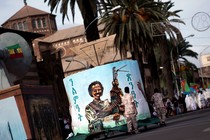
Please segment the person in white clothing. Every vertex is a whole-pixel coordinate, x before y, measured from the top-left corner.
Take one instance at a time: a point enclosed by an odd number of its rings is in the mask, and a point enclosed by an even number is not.
[[[122,97],[121,95],[122,101],[122,106],[123,104],[125,108],[124,113],[124,115],[126,118],[128,132],[129,134],[136,133],[136,134],[139,133],[138,129],[138,125],[136,117],[137,113],[138,115],[137,109],[135,104],[134,99],[132,95],[130,93],[129,87],[125,87],[124,89],[125,93]],[[133,129],[134,127],[134,131]]]
[[[206,107],[206,103],[205,94],[204,96],[203,91],[200,90],[198,96],[199,94],[200,107],[202,109]]]

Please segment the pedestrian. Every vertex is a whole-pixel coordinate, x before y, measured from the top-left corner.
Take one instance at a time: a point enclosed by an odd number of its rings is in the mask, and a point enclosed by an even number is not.
[[[69,117],[67,116],[69,115],[65,115],[63,116],[64,130],[64,138],[67,139],[68,139],[74,135],[71,128],[71,122]]]
[[[200,109],[204,109],[206,106],[206,100],[205,95],[204,95],[202,90],[201,89],[198,93],[200,94],[198,94],[200,105]]]
[[[166,109],[163,102],[163,97],[162,92],[161,94],[157,88],[154,89],[154,94],[152,95],[151,100],[153,102],[157,112],[157,117],[158,117],[160,121],[160,125],[164,125],[164,126],[166,125],[165,121],[166,117]]]
[[[179,97],[178,101],[181,109],[181,113],[186,113],[187,111],[185,99],[186,95],[181,93],[179,96]]]
[[[170,99],[171,98],[167,98],[165,105],[167,111],[166,114],[167,119],[170,115],[171,117],[172,110],[173,112],[172,107],[172,103]]]
[[[124,96],[120,97],[122,98],[122,105],[124,105],[125,106],[124,115],[126,119],[127,124],[128,134],[139,133],[138,128],[138,123],[136,117],[138,113],[137,110],[133,96],[130,94],[130,90],[129,87],[125,87],[124,90],[125,93]]]
[[[173,111],[174,113],[172,114],[176,115],[180,114],[180,110],[178,100],[177,101],[176,97],[172,97],[173,108],[174,106]]]

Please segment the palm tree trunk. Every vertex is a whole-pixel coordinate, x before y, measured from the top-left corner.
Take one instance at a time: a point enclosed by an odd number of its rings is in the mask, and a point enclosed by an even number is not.
[[[160,81],[158,72],[159,68],[157,67],[157,63],[153,47],[149,47],[149,51],[148,62],[151,75],[152,81],[152,85],[153,83],[154,88],[156,88],[160,89]]]
[[[97,20],[92,23],[91,22],[92,21],[94,20],[94,17],[90,17],[89,19],[84,19],[84,25],[86,30],[87,27],[86,33],[86,37],[88,42],[96,40],[100,38],[99,36],[99,32],[97,26],[97,21],[99,20]],[[91,23],[90,27],[89,25]]]
[[[160,53],[163,54],[161,58],[161,62],[162,62],[164,68],[163,69],[163,77],[165,77],[166,83],[165,82],[166,86],[166,89],[168,93],[167,95],[168,97],[172,97],[174,96],[173,85],[174,85],[173,82],[171,67],[171,65],[170,61],[171,63],[170,59],[171,61],[170,55],[170,51],[166,41],[168,39],[163,39],[161,42],[160,49]]]
[[[82,14],[81,14],[83,18],[84,22],[85,30],[86,37],[88,42],[96,40],[100,38],[98,29],[97,24],[98,26],[98,19],[97,21],[98,16],[97,11],[95,13],[94,11],[91,7],[90,2],[87,0],[82,1],[85,3],[78,3],[78,6]],[[89,10],[84,10],[84,9],[88,9]],[[81,4],[83,5],[80,5]]]

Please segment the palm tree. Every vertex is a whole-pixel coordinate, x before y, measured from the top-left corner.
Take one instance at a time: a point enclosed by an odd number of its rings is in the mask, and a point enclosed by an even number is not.
[[[104,36],[110,35],[112,34],[116,34],[115,39],[115,47],[119,50],[122,57],[126,59],[127,52],[131,52],[133,59],[138,60],[139,64],[142,74],[143,75],[143,69],[142,52],[144,52],[145,53],[153,50],[149,47],[153,45],[154,45],[152,33],[151,28],[151,23],[155,21],[160,21],[165,20],[165,18],[162,14],[158,7],[162,7],[162,3],[158,3],[153,1],[145,0],[140,0],[142,1],[136,0],[107,0],[105,3],[101,4],[99,10],[104,11],[109,7],[116,7],[114,6],[119,5],[122,7],[111,14],[110,13],[106,15],[100,20],[100,24],[105,24],[104,32]]]
[[[167,20],[164,22],[162,22],[154,27],[160,35],[161,33],[162,35],[163,36],[158,36],[156,37],[157,43],[159,46],[159,53],[165,55],[161,55],[160,59],[161,66],[165,66],[164,67],[162,70],[162,75],[163,75],[161,80],[165,83],[162,87],[166,87],[168,94],[169,98],[170,97],[174,96],[174,92],[173,90],[174,88],[172,83],[170,82],[173,81],[171,69],[171,65],[170,60],[171,60],[170,55],[170,53],[172,49],[173,48],[169,46],[173,46],[176,47],[176,43],[183,39],[182,35],[179,29],[172,25],[171,23],[178,23],[185,24],[182,20],[178,19],[181,17],[177,14],[183,10],[179,10],[171,11],[170,10],[174,5],[174,3],[168,2],[167,2],[162,6],[164,7],[160,7],[162,12],[165,16]],[[170,44],[166,37],[167,34],[169,36]]]
[[[159,59],[166,60],[162,62],[164,68],[166,68],[164,72],[163,70],[162,81],[164,85],[165,83],[165,86],[168,82],[169,76],[168,76],[165,74],[167,70],[168,71],[172,74],[171,70],[171,66],[170,62],[171,58],[168,57],[168,58],[164,56],[170,56],[174,57],[172,59],[175,60],[182,60],[181,64],[180,61],[173,61],[175,68],[175,75],[174,74],[172,79],[172,77],[170,77],[170,81],[173,81],[177,80],[177,83],[180,88],[180,81],[178,81],[182,78],[186,79],[186,77],[188,77],[187,79],[192,79],[192,72],[193,70],[195,70],[197,69],[195,65],[188,61],[186,57],[190,57],[197,58],[197,55],[199,55],[188,48],[192,47],[193,46],[188,43],[190,42],[185,42],[187,41],[183,40],[178,44],[174,43],[174,41],[172,40],[167,40],[167,48],[171,51],[166,52],[169,54],[167,55],[163,55],[159,56]],[[188,70],[188,71],[183,71],[184,70],[179,68],[186,68],[184,69],[188,68]],[[176,76],[180,77],[181,78],[174,77],[176,74]],[[189,69],[192,69],[192,71],[191,71],[189,71]],[[169,82],[171,84],[172,86],[171,82]],[[169,61],[169,65],[168,63]],[[171,94],[170,96],[172,96]]]
[[[161,33],[163,32],[169,34],[170,37],[174,37],[171,30],[173,26],[170,25],[167,18],[171,16],[177,16],[176,13],[180,11],[170,12],[169,9],[174,5],[170,2],[162,2],[160,1],[156,2],[153,0],[98,0],[94,1],[88,0],[78,0],[77,3],[79,7],[84,20],[84,24],[86,29],[88,27],[86,36],[88,41],[99,39],[99,35],[97,27],[97,13],[101,14],[106,13],[101,22],[105,24],[105,30],[104,34],[105,36],[113,34],[117,35],[115,39],[116,48],[119,49],[122,56],[125,57],[128,51],[132,52],[132,57],[140,62],[140,68],[143,69],[143,65],[142,56],[143,53],[150,56],[150,62],[152,62],[152,76],[154,81],[158,81],[156,60],[155,60],[153,47],[157,44],[161,45],[157,42],[159,41],[163,42],[167,39],[164,37],[159,37],[158,39],[154,39],[152,33],[151,24],[155,22],[159,22],[164,23],[155,27],[156,30]],[[63,15],[63,22],[66,16],[69,19],[67,14],[68,10],[68,4],[70,3],[71,10],[73,19],[74,21],[74,12],[76,1],[74,0],[62,0],[60,11]],[[51,11],[57,10],[60,1],[54,0],[44,0],[45,2],[48,1],[48,3],[51,7]],[[108,15],[111,13],[106,11],[108,11],[117,5],[121,6],[120,10],[115,10],[112,15]],[[142,75],[144,75],[144,71],[142,69]],[[173,21],[178,21],[177,19]],[[165,50],[165,48],[162,49]]]
[[[190,43],[184,40],[183,42],[182,40],[182,42],[178,44],[177,49],[178,47],[178,55],[174,55],[174,56],[178,56],[177,60],[182,60],[177,63],[178,74],[180,77],[181,78],[186,79],[188,83],[193,82],[194,82],[192,77],[193,77],[193,73],[192,72],[197,69],[196,65],[188,61],[187,57],[196,58],[197,60],[198,56],[198,53],[197,53],[190,49],[189,48],[193,46],[189,44]]]
[[[152,0],[143,0],[139,1],[135,0],[129,1],[131,0],[125,0],[121,1],[115,0],[110,0],[105,3],[101,4],[100,7],[101,11],[105,11],[106,7],[114,7],[116,4],[121,6],[120,10],[114,11],[112,15],[107,15],[99,22],[105,24],[104,36],[112,34],[116,34],[115,42],[116,48],[119,49],[122,56],[126,57],[127,52],[131,52],[134,59],[138,60],[140,63],[140,67],[143,71],[142,59],[142,54],[146,54],[144,55],[147,56],[151,72],[151,76],[153,79],[153,85],[157,87],[159,79],[158,78],[157,68],[154,51],[154,47],[158,46],[162,50],[161,54],[167,54],[163,56],[165,56],[169,70],[170,68],[170,56],[168,52],[170,51],[166,44],[166,34],[170,36],[174,40],[177,38],[182,38],[179,30],[170,24],[168,18],[171,16],[175,16],[180,17],[176,14],[182,10],[179,10],[172,12],[169,11],[172,6],[173,8],[173,3],[169,2],[155,2]],[[150,25],[154,23],[161,23],[156,25],[153,29],[155,29],[158,34],[163,34],[163,36],[154,37],[152,33],[154,33]],[[171,80],[168,80],[168,86],[171,92],[169,93],[173,93],[173,88],[171,85],[172,77]],[[167,71],[168,75],[165,77],[171,77],[171,70]],[[177,19],[173,19],[170,21],[177,22],[182,22]],[[177,33],[177,36],[173,35]],[[141,70],[143,76],[143,72]]]
[[[190,45],[189,42],[184,40],[184,41],[180,43],[177,47],[178,47],[178,56],[179,58],[177,59],[182,59],[186,62],[190,63],[185,57],[188,56],[188,57],[192,57],[197,59],[198,57],[198,53],[197,53],[190,49],[188,48],[192,47],[191,43]],[[192,64],[192,67],[196,68],[196,66],[195,65],[191,63]]]
[[[66,17],[69,21],[68,11],[69,13],[69,6],[72,15],[73,21],[74,23],[75,9],[76,3],[77,3],[82,15],[85,29],[87,28],[86,33],[86,37],[88,42],[91,41],[98,39],[99,39],[99,34],[97,26],[98,21],[97,18],[98,17],[97,10],[97,6],[98,0],[44,0],[44,2],[48,2],[48,4],[50,7],[51,12],[53,12],[55,9],[56,13],[59,5],[60,3],[60,12],[62,15],[62,23],[63,21],[63,24]],[[93,21],[95,22],[92,22]]]

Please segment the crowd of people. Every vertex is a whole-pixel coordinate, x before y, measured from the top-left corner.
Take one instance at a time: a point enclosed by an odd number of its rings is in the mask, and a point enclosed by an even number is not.
[[[199,90],[196,92],[191,92],[187,94],[181,93],[179,97],[175,97],[167,98],[161,97],[164,99],[162,99],[164,104],[165,112],[165,114],[164,114],[166,118],[183,113],[185,113],[191,111],[202,109],[209,107],[210,107],[210,101],[209,103],[210,97],[210,89],[206,89],[204,90]],[[161,113],[158,113],[157,107],[158,109],[157,104],[156,106],[154,102],[152,105],[153,109],[153,111],[152,115],[155,116],[159,116],[157,115]],[[158,99],[157,97],[153,95],[151,99],[153,102],[155,97],[156,101]]]

